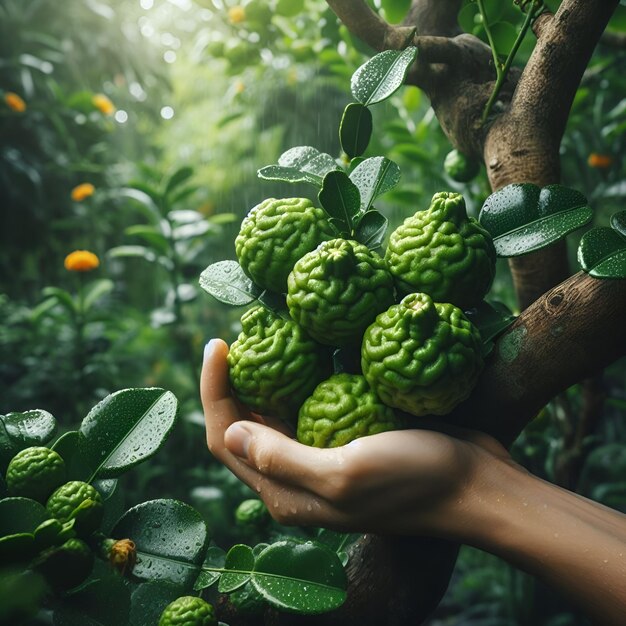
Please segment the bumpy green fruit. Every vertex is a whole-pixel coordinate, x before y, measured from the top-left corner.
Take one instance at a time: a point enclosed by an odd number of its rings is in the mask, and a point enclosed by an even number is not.
[[[405,294],[413,292],[425,292],[437,302],[448,302],[465,309],[471,308],[480,302],[491,286],[495,273],[496,254],[490,234],[474,219],[467,216],[464,199],[459,193],[441,192],[434,195],[429,209],[419,212],[408,218],[391,234],[385,258],[399,291]]]
[[[173,601],[166,607],[161,615],[158,626],[217,626],[218,622],[215,614],[214,607],[201,598],[196,596],[182,596]]]
[[[277,292],[285,292],[287,287],[287,278],[295,263],[304,255],[315,248],[322,242],[335,236],[326,214],[322,209],[314,207],[308,199],[300,198],[274,199],[270,198],[255,206],[243,220],[240,231],[235,241],[236,255],[243,270],[258,286]]]
[[[94,562],[94,555],[86,543],[79,539],[74,538],[68,540],[60,546],[48,549],[41,554],[34,565],[34,569],[43,575],[50,586],[57,592],[65,591],[77,586],[87,578],[91,572]]]
[[[321,343],[334,346],[358,345],[364,331],[378,313],[384,310],[394,302],[393,280],[382,257],[356,241],[335,239],[323,243],[296,263],[288,279],[287,303],[291,316],[315,339]]]
[[[403,424],[391,408],[381,402],[363,376],[344,373],[333,375],[327,380],[319,384],[313,393],[304,403],[299,412],[297,431],[297,440],[304,444],[321,448],[330,448],[344,445],[357,438],[401,428]]]
[[[256,527],[261,527],[267,524],[270,520],[270,516],[267,508],[263,501],[259,499],[248,499],[240,503],[235,512],[235,518],[237,522],[245,526]]]
[[[241,318],[242,331],[231,347],[228,357],[231,384],[238,398],[251,409],[259,413],[284,418],[295,417],[300,406],[320,380],[324,378],[330,368],[330,355],[318,345],[294,321],[283,319],[261,305],[247,311]]]
[[[81,481],[71,481],[60,486],[49,498],[46,507],[51,516],[63,522],[76,518],[76,526],[80,534],[88,534],[94,531],[100,524],[103,514],[103,507],[101,495],[93,486]]]
[[[362,346],[362,369],[367,380],[383,402],[418,416],[430,414],[443,415],[448,413],[459,403],[468,397],[475,384],[482,369],[481,338],[478,330],[465,316],[460,309],[450,304],[434,303],[428,295],[421,293],[407,295],[399,304],[380,314],[365,333]]]
[[[45,447],[29,447],[17,453],[10,462],[6,474],[8,493],[13,496],[28,497],[43,502],[65,479],[66,471],[64,462],[61,456],[55,451]]]
[[[478,161],[454,149],[448,153],[444,161],[444,170],[452,179],[458,182],[468,182],[474,178],[478,173],[480,169],[480,165]]]

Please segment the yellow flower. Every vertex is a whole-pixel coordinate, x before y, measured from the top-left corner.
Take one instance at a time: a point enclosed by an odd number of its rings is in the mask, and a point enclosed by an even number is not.
[[[27,107],[25,101],[17,94],[13,92],[7,92],[4,96],[5,102],[10,109],[16,112],[20,113],[25,111]]]
[[[102,94],[95,94],[92,98],[92,102],[95,107],[104,115],[109,116],[116,112],[116,108],[110,99],[106,95]]]
[[[612,158],[610,155],[594,153],[591,153],[588,158],[588,165],[593,168],[604,169],[611,167],[612,163]]]
[[[92,252],[85,250],[76,250],[66,256],[64,263],[65,269],[69,271],[86,272],[90,271],[98,267],[100,263],[99,258]]]
[[[243,81],[239,80],[235,82],[234,89],[236,94],[240,94],[244,92],[245,90],[245,85]]]
[[[71,198],[76,202],[80,202],[93,195],[95,191],[94,185],[90,183],[83,183],[72,189],[71,194]]]
[[[246,20],[246,14],[245,9],[241,6],[233,6],[228,11],[228,17],[229,21],[233,24],[238,24]]]

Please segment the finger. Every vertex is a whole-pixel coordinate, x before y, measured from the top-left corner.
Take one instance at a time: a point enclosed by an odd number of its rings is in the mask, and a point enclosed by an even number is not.
[[[212,339],[205,347],[202,371],[201,376],[200,389],[202,402],[205,409],[208,403],[215,402],[223,399],[230,398],[230,392],[228,376],[228,365],[226,359],[228,352],[228,346],[222,339]]]
[[[260,474],[276,481],[309,491],[324,498],[342,479],[345,452],[345,448],[321,449],[301,444],[282,433],[263,425],[247,421],[241,421],[229,427],[224,435],[224,442],[228,450],[257,470]]]

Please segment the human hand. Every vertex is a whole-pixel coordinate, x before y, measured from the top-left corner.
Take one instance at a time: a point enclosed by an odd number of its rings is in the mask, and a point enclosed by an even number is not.
[[[388,432],[358,439],[344,446],[331,449],[319,449],[303,445],[291,438],[284,423],[250,413],[232,397],[228,383],[227,346],[222,340],[213,340],[207,345],[201,380],[201,395],[206,421],[208,446],[211,452],[236,475],[259,494],[276,520],[287,525],[316,526],[351,531],[403,534],[428,534],[455,538],[463,521],[463,511],[466,501],[474,496],[484,478],[483,467],[491,462],[510,461],[508,454],[496,441],[485,435],[468,431],[455,431],[455,436],[429,430],[408,430]]]

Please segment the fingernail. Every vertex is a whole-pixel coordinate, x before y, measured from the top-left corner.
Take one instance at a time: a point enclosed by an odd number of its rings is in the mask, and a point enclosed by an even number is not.
[[[210,353],[214,346],[215,339],[212,339],[205,345],[204,350],[203,357],[203,361],[207,360]]]
[[[226,430],[224,440],[227,447],[232,453],[241,458],[247,458],[249,444],[251,437],[251,433],[244,426],[239,423],[234,423]]]

